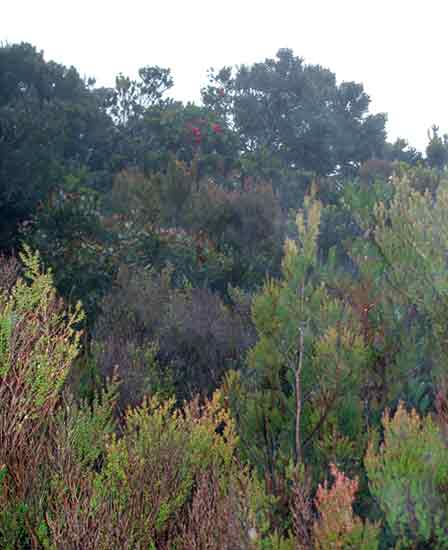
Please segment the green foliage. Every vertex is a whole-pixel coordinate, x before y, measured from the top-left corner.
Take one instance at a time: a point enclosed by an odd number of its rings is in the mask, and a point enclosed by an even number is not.
[[[54,436],[56,440],[70,447],[73,451],[75,462],[83,468],[89,468],[93,467],[104,451],[108,440],[115,428],[113,413],[117,398],[118,386],[117,382],[113,381],[101,392],[95,395],[91,403],[84,402],[78,403],[71,394],[65,392],[62,405],[58,410],[55,416],[55,426],[56,432]]]
[[[332,297],[325,283],[325,272],[319,273],[320,266],[316,251],[322,205],[309,197],[305,203],[305,210],[297,216],[298,241],[286,241],[282,269],[284,278],[280,281],[268,281],[263,290],[254,300],[252,311],[254,324],[258,333],[258,342],[249,352],[247,371],[243,373],[241,381],[229,381],[229,392],[237,395],[230,398],[238,423],[244,456],[259,468],[260,473],[270,477],[275,491],[276,479],[284,464],[294,455],[300,461],[304,459],[301,448],[303,444],[307,462],[324,464],[330,459],[345,461],[353,458],[355,440],[362,450],[362,423],[350,424],[348,420],[356,410],[359,418],[359,406],[356,400],[362,378],[362,367],[366,359],[365,348],[356,322],[345,303]]]
[[[405,139],[401,138],[397,138],[393,144],[386,144],[386,155],[387,160],[391,161],[395,161],[408,164],[408,165],[415,166],[423,162],[422,154],[409,144]]]
[[[117,263],[113,253],[114,236],[107,233],[99,213],[99,195],[89,185],[89,173],[82,169],[64,175],[62,182],[54,188],[33,219],[21,232],[21,237],[31,248],[39,250],[46,265],[52,268],[55,285],[63,297],[70,302],[82,301],[84,309],[87,313],[89,322],[93,322],[98,312],[98,303],[111,286]]]
[[[124,127],[131,125],[134,120],[139,118],[145,110],[152,106],[160,103],[164,93],[172,87],[174,83],[170,73],[170,70],[156,66],[147,66],[139,69],[138,76],[139,80],[133,80],[121,74],[116,77],[115,84],[115,89],[109,91],[107,102],[107,106],[117,123]]]
[[[3,505],[0,514],[0,540],[2,547],[6,550],[14,550],[17,548],[26,548],[30,543],[29,534],[26,527],[26,522],[27,506],[22,503],[9,503]],[[3,486],[3,478],[1,482]],[[0,486],[3,491],[5,489]]]
[[[112,122],[103,110],[100,97],[94,93],[89,82],[84,82],[73,67],[68,68],[53,62],[44,61],[43,54],[27,43],[0,46],[0,129],[2,137],[0,147],[0,250],[19,245],[17,238],[20,223],[29,221],[41,203],[45,202],[63,175],[75,165],[86,166],[98,175],[106,168]]]
[[[0,449],[1,478],[0,505],[2,511],[0,521],[0,546],[14,548],[35,536],[30,526],[34,523],[39,530],[43,520],[42,500],[45,491],[44,474],[48,436],[48,425],[53,417],[61,389],[67,377],[69,369],[79,350],[80,333],[76,328],[82,320],[83,314],[79,305],[72,311],[65,311],[63,304],[56,294],[51,273],[42,271],[38,254],[25,247],[21,258],[24,265],[24,278],[19,278],[12,288],[0,288],[1,361],[0,366]]]
[[[56,296],[51,273],[41,271],[39,254],[33,254],[28,247],[21,256],[25,268],[25,276],[29,282],[19,279],[9,297],[0,289],[0,302],[2,355],[2,362],[0,366],[2,385],[9,379],[21,379],[24,386],[20,388],[22,410],[14,412],[27,419],[37,419],[45,408],[54,402],[64,382],[71,364],[78,353],[80,333],[76,331],[76,327],[84,317],[79,304],[67,316]],[[15,336],[19,330],[21,335],[19,339]]]
[[[417,396],[417,388],[413,389],[408,385],[404,393],[395,397],[395,404],[399,398],[415,398],[414,404],[425,411],[424,399],[435,393],[434,387],[438,385],[444,377],[445,336],[446,296],[447,283],[445,279],[446,265],[447,235],[445,215],[447,204],[447,185],[443,179],[434,194],[428,189],[422,193],[411,186],[412,179],[406,175],[393,179],[393,198],[388,203],[384,201],[378,203],[373,210],[374,223],[369,232],[370,239],[358,248],[357,262],[363,273],[371,272],[378,293],[382,293],[381,303],[382,311],[377,307],[377,314],[386,326],[383,330],[382,347],[396,350],[395,360],[398,370],[414,368],[413,381],[414,386],[425,384],[425,393]],[[394,345],[389,339],[394,334],[399,334],[403,345]]]
[[[221,490],[228,491],[235,471],[234,456],[237,440],[233,424],[219,393],[202,405],[197,400],[176,411],[173,401],[152,397],[137,408],[127,410],[118,438],[112,412],[118,395],[115,381],[90,403],[77,401],[67,393],[60,400],[60,391],[70,363],[76,355],[79,335],[73,327],[81,318],[79,311],[67,317],[62,308],[51,309],[57,305],[51,274],[41,272],[39,257],[26,250],[23,257],[29,284],[19,279],[10,294],[1,290],[2,319],[14,317],[13,337],[8,337],[10,327],[3,331],[3,350],[9,360],[3,364],[1,383],[2,411],[0,427],[1,499],[0,532],[2,547],[11,548],[33,545],[46,548],[83,547],[108,548],[126,543],[132,546],[154,545],[177,538],[176,523],[188,506],[198,479],[208,469],[216,470]],[[41,339],[45,342],[48,357],[41,351]],[[48,367],[44,378],[36,368]],[[32,380],[26,377],[34,366]],[[19,323],[25,317],[29,324]]]
[[[370,489],[384,513],[387,524],[396,538],[398,547],[403,548],[414,548],[418,544],[429,544],[436,548],[444,548],[448,544],[446,486],[448,478],[447,463],[447,450],[439,428],[430,417],[420,418],[414,410],[408,413],[401,402],[392,418],[388,410],[383,417],[384,439],[380,446],[377,437],[372,438],[365,460]]]
[[[267,273],[275,273],[279,271],[281,249],[280,244],[284,234],[281,213],[278,200],[269,184],[248,184],[242,189],[229,190],[211,180],[202,183],[191,197],[186,223],[196,232],[207,237],[209,248],[228,257],[230,267],[226,282],[248,289],[255,288],[263,283]]]
[[[77,484],[72,482],[62,486],[53,484],[50,504],[51,512],[49,523],[51,536],[57,541],[69,541],[73,544],[78,543],[83,532],[96,517],[97,521],[90,529],[90,535],[99,548],[110,548],[110,545],[127,543],[137,547],[158,546],[170,536],[176,536],[175,525],[192,496],[196,482],[202,473],[213,466],[219,474],[219,480],[227,487],[234,468],[233,457],[236,442],[231,420],[220,403],[220,397],[217,393],[203,408],[196,402],[185,407],[183,411],[175,411],[173,399],[162,401],[156,397],[146,401],[139,408],[127,410],[122,437],[112,436],[108,438],[102,454],[102,465],[98,474],[85,467],[77,472],[78,462],[72,465],[69,471],[62,469],[62,480],[68,481],[73,474],[79,476]],[[220,422],[226,424],[222,436],[215,431]],[[91,419],[98,415],[98,409],[93,408]],[[99,429],[98,436],[102,433],[97,417],[95,424]]]
[[[429,130],[428,134],[429,142],[426,151],[427,160],[430,167],[439,170],[443,170],[446,166],[448,162],[448,135],[439,136],[439,128],[434,124],[431,129],[432,133]]]
[[[220,116],[227,117],[235,127],[241,139],[243,150],[260,154],[265,150],[280,159],[284,167],[293,167],[324,174],[332,173],[336,169],[347,171],[353,170],[353,165],[374,155],[381,155],[385,142],[385,118],[384,114],[368,115],[369,99],[361,84],[346,81],[337,86],[335,75],[330,71],[318,65],[307,65],[289,49],[280,49],[274,59],[267,59],[249,66],[242,65],[234,71],[229,67],[210,73],[210,83],[202,91],[203,101]]]
[[[276,532],[275,532],[260,542],[259,546],[260,550],[295,550],[296,544],[294,540],[289,538],[285,538],[281,536]]]
[[[7,254],[24,239],[23,267],[0,254],[0,546],[6,548],[151,548],[266,549],[447,547],[446,517],[448,407],[446,397],[448,282],[446,275],[448,244],[447,138],[433,126],[425,159],[403,139],[386,144],[383,115],[369,115],[369,99],[360,83],[337,83],[332,71],[305,63],[289,50],[280,50],[275,59],[213,73],[200,105],[178,103],[165,95],[173,83],[169,69],[144,66],[135,81],[119,74],[114,89],[96,89],[73,69],[48,61],[30,45],[0,46],[0,248]],[[80,325],[84,319],[79,299],[88,315],[81,347]],[[329,485],[328,465],[335,481]]]

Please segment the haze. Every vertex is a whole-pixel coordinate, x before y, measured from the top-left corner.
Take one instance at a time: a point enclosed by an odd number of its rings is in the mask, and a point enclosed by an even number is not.
[[[206,72],[209,67],[250,63],[274,56],[278,48],[289,47],[307,62],[324,65],[336,73],[338,80],[354,80],[363,83],[372,100],[371,112],[387,112],[389,141],[402,136],[421,151],[426,147],[428,128],[435,122],[443,132],[448,131],[448,113],[446,107],[447,78],[445,68],[446,47],[445,42],[447,6],[440,0],[428,0],[424,3],[400,0],[354,1],[315,0],[308,2],[278,0],[274,2],[231,0],[223,2],[196,0],[191,2],[169,1],[161,2],[130,0],[126,2],[81,0],[70,2],[47,0],[37,2],[17,1],[3,5],[0,23],[0,40],[11,42],[27,41],[44,50],[46,59],[52,59],[67,65],[74,65],[83,75],[96,77],[98,85],[111,85],[119,72],[132,76],[142,65],[158,65],[171,68],[176,84],[174,96],[184,101],[200,99],[200,89],[206,82]]]

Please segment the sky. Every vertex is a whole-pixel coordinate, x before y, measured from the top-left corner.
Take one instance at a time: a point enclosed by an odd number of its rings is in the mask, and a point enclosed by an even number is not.
[[[4,0],[0,12],[0,42],[29,42],[44,52],[46,59],[75,66],[82,75],[95,77],[99,85],[112,85],[116,74],[135,76],[139,67],[152,64],[171,68],[176,84],[172,95],[184,101],[199,101],[201,87],[207,83],[207,69],[231,65],[248,64],[274,57],[279,48],[290,48],[307,63],[323,65],[333,71],[339,81],[361,81],[372,100],[370,111],[388,113],[387,126],[389,141],[401,136],[422,151],[426,146],[428,129],[436,123],[443,134],[448,131],[448,73],[446,69],[448,4],[446,0],[306,0],[120,0],[15,0],[11,3]]]

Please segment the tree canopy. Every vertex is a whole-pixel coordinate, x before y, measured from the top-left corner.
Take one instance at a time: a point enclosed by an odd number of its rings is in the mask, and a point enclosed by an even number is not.
[[[359,165],[364,160],[382,155],[386,137],[385,132],[386,115],[368,113],[370,99],[360,83],[346,82],[338,84],[334,73],[318,65],[307,65],[289,49],[280,49],[275,58],[256,63],[250,66],[243,65],[234,70],[230,67],[225,67],[218,71],[211,71],[209,84],[202,91],[204,104],[229,120],[240,137],[243,150],[257,154],[265,150],[278,157],[285,165],[326,175],[337,171],[344,172]]]

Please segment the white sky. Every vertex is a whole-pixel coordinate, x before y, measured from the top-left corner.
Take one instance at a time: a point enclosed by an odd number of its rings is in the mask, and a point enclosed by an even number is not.
[[[140,66],[157,65],[171,68],[176,82],[174,95],[181,100],[198,100],[200,87],[206,83],[207,68],[260,61],[273,56],[279,48],[290,47],[307,62],[320,64],[334,71],[338,79],[362,82],[372,99],[371,112],[387,111],[389,140],[401,136],[421,150],[427,145],[427,129],[435,122],[443,132],[448,132],[447,86],[448,74],[446,69],[448,0],[293,0],[159,0],[17,0],[11,1],[3,0],[0,12],[0,41],[16,42],[26,41],[45,51],[45,57],[77,68],[82,75],[95,76],[99,85],[111,85],[118,71],[133,77]]]

